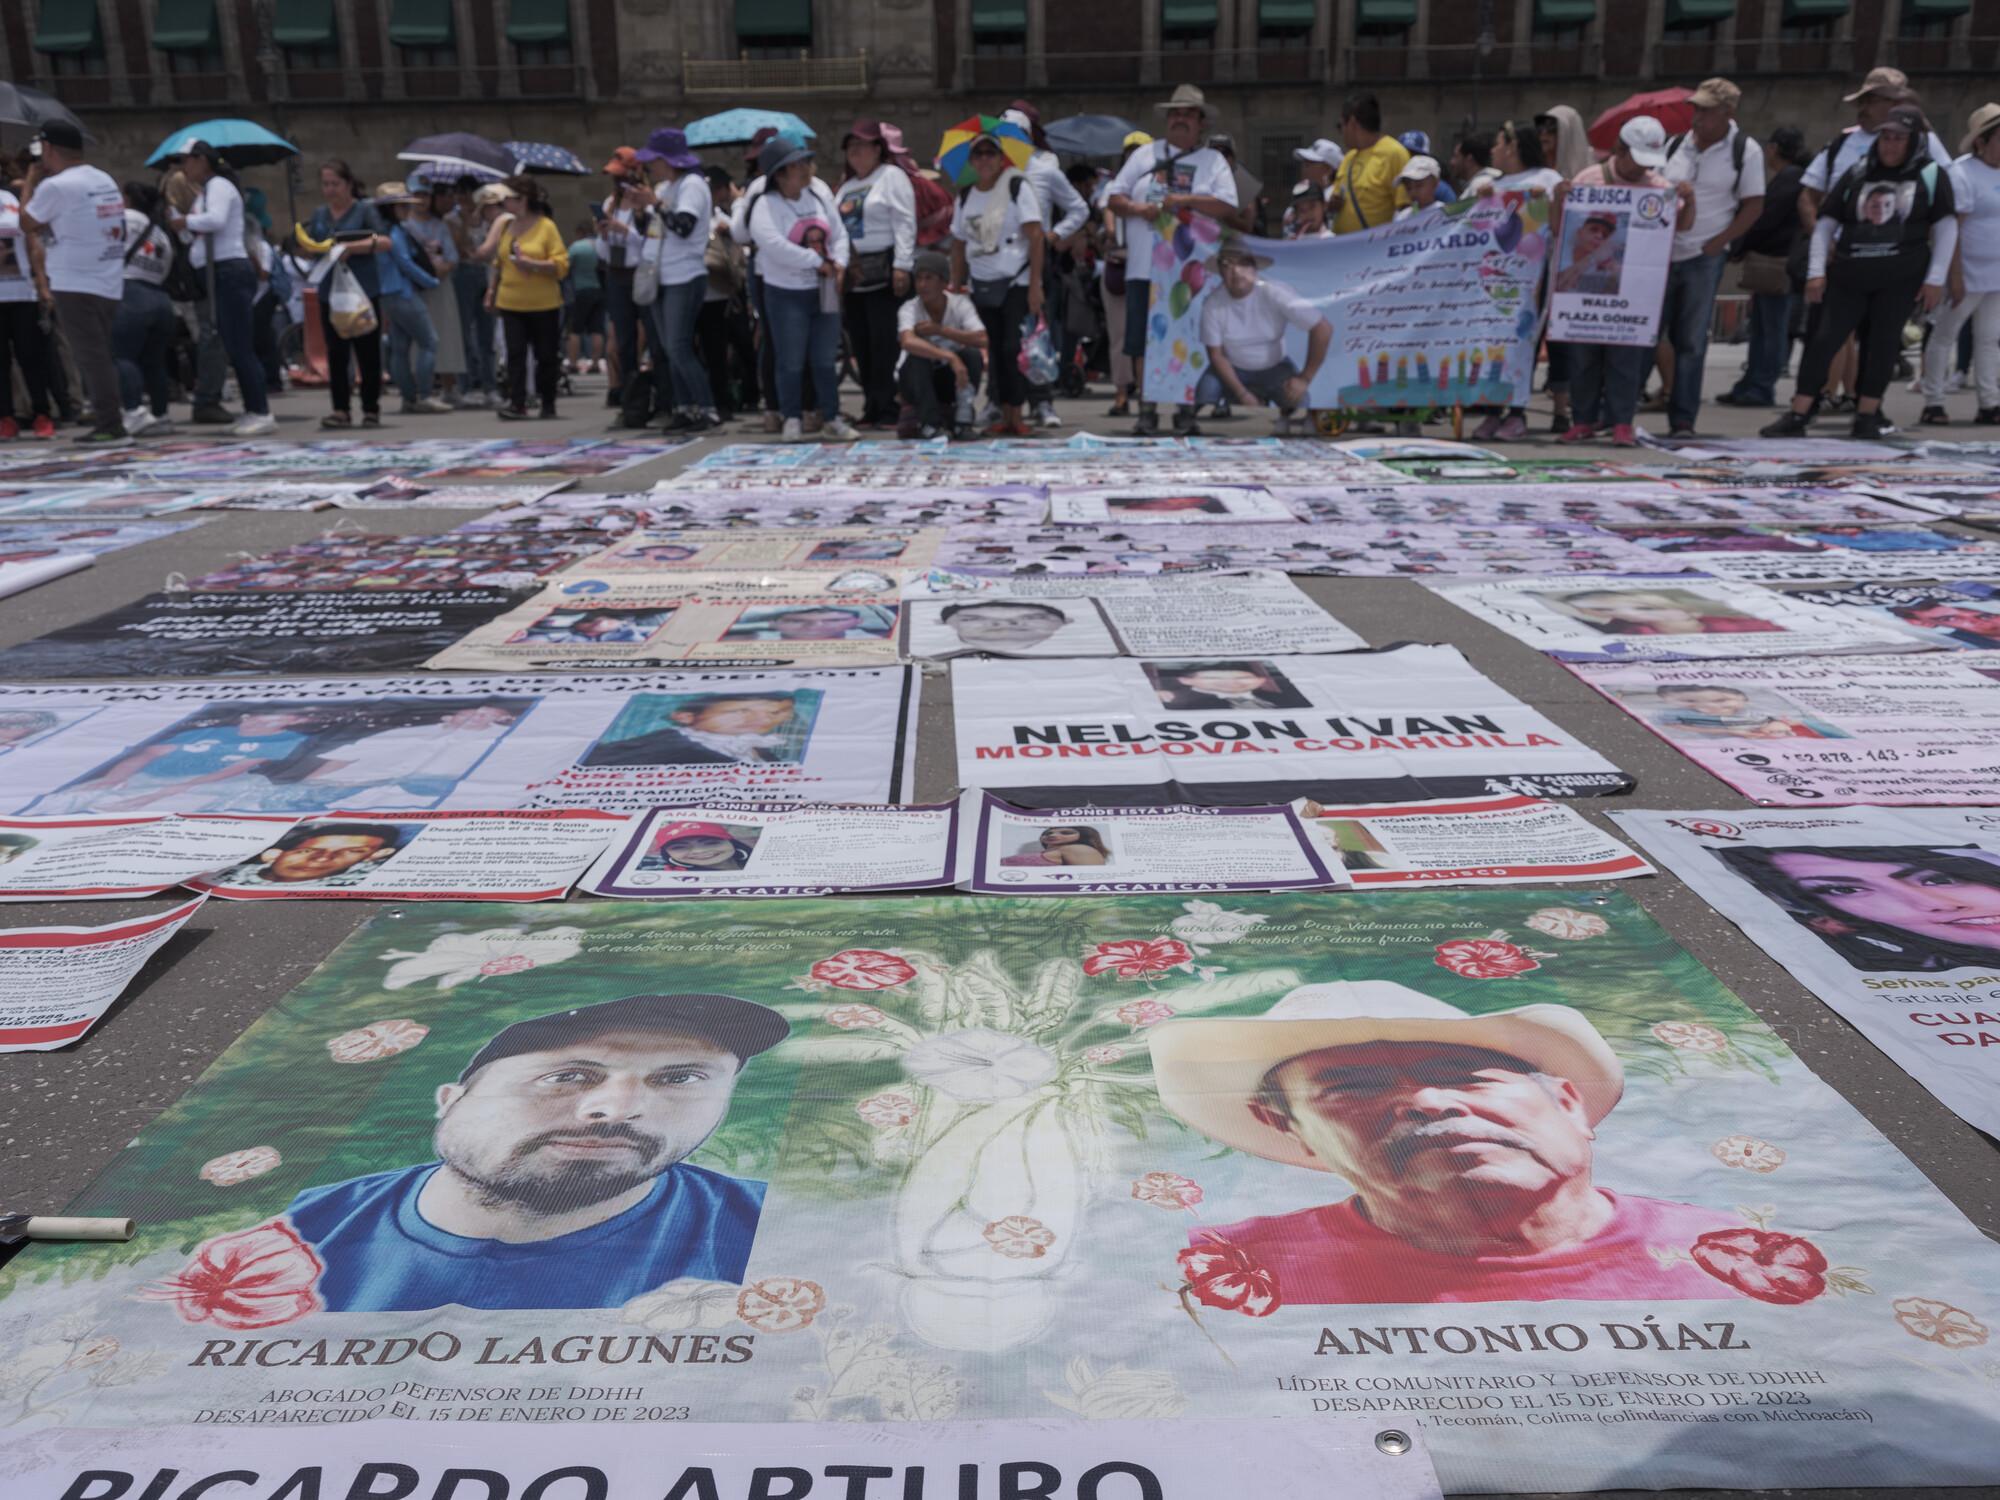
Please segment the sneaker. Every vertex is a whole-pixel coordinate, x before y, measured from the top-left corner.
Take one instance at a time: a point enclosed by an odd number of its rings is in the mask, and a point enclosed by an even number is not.
[[[1004,421],[996,421],[985,429],[987,436],[995,438],[1019,438],[1029,436],[1029,430],[1024,423],[1012,423]]]
[[[766,433],[775,435],[782,433],[784,426],[784,420],[778,412],[766,410],[762,415],[762,430]]]
[[[1962,391],[1966,388],[1967,380],[1967,372],[1962,370],[1954,370],[1949,377],[1946,390],[1950,393],[1957,393]]]
[[[1158,436],[1159,428],[1157,410],[1149,406],[1142,406],[1132,430],[1132,436],[1149,437]]]
[[[1527,435],[1527,423],[1524,414],[1516,412],[1507,414],[1500,423],[1494,435],[1499,441],[1519,441]]]
[[[277,421],[271,413],[247,413],[230,427],[231,436],[242,437],[257,437],[277,432]]]
[[[1633,425],[1628,423],[1614,424],[1612,431],[1612,442],[1615,447],[1630,448],[1639,446],[1639,440]]]
[[[782,440],[788,442],[795,442],[803,440],[804,434],[802,423],[799,418],[783,418],[780,431]]]
[[[191,418],[192,422],[197,425],[231,425],[237,420],[237,415],[219,403],[203,403],[194,405]]]
[[[500,420],[511,421],[527,420],[529,414],[524,406],[507,405],[500,408],[497,415]]]
[[[1767,438],[1795,438],[1810,435],[1811,416],[1794,411],[1788,410],[1776,420],[1764,426],[1760,431],[1760,435]]]
[[[1037,405],[1034,411],[1034,420],[1044,429],[1057,429],[1063,426],[1062,420],[1056,411],[1052,401],[1043,401]]]
[[[1574,444],[1590,440],[1596,436],[1599,429],[1595,424],[1575,423],[1562,431],[1558,436],[1557,441],[1564,444]]]
[[[31,434],[33,438],[40,440],[51,440],[55,435],[56,429],[53,420],[45,414],[35,416],[31,425]]]
[[[1491,413],[1481,423],[1471,436],[1474,441],[1486,441],[1494,439],[1498,434],[1503,419],[1501,413]]]
[[[406,410],[418,414],[444,415],[457,410],[448,400],[433,396],[423,398],[406,407]]]
[[[0,418],[0,441],[10,441],[19,437],[20,433],[19,425],[12,416]]]
[[[920,437],[925,430],[915,406],[905,404],[901,409],[895,431],[898,439],[911,440]]]
[[[1856,409],[1856,398],[1848,394],[1840,394],[1825,402],[1824,407],[1825,413],[1831,415],[1852,414]]]
[[[1663,413],[1667,411],[1669,406],[1669,395],[1663,390],[1646,398],[1642,402],[1639,409],[1643,412],[1652,413]]]
[[[558,417],[557,405],[552,401],[541,403],[536,419],[545,420],[552,420]]]
[[[108,446],[122,444],[128,440],[122,428],[109,428],[101,427],[91,429],[77,436],[72,441],[81,446]]]
[[[2000,425],[2000,407],[1981,407],[1977,411],[1973,420],[1976,425]]]
[[[154,419],[150,409],[143,407],[126,410],[123,415],[125,429],[128,435],[135,437],[142,434],[154,425]],[[0,436],[13,436],[13,432],[0,432]]]
[[[858,439],[859,434],[855,427],[840,416],[836,416],[823,422],[819,434],[822,440],[836,442],[851,442]]]
[[[1923,408],[1919,418],[1920,424],[1942,426],[1951,424],[1948,412],[1942,405],[1930,405]]]
[[[382,419],[379,411],[363,411],[360,425],[364,428],[380,428],[382,424]]]
[[[1548,430],[1559,437],[1573,429],[1577,425],[1573,420],[1569,412],[1557,412],[1552,414],[1550,425]]]
[[[1852,419],[1850,427],[1850,439],[1866,441],[1879,440],[1894,430],[1878,408],[1868,413],[1857,412]]]
[[[820,432],[824,424],[824,419],[821,413],[815,410],[804,414],[802,420],[803,431],[808,435],[813,435]]]
[[[1176,408],[1173,418],[1173,432],[1176,437],[1189,437],[1202,435],[1197,422],[1195,409],[1191,406]]]
[[[1696,430],[1690,425],[1678,424],[1671,427],[1667,438],[1674,441],[1685,440],[1694,440],[1697,436]]]
[[[1001,420],[1001,413],[997,403],[989,399],[979,412],[977,419],[978,425],[989,426]]]
[[[154,417],[151,425],[147,428],[146,435],[150,438],[159,439],[175,436],[178,430],[174,421],[166,417]]]

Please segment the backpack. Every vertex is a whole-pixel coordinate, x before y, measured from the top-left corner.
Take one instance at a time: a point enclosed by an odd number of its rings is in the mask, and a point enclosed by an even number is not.
[[[1025,174],[1016,171],[1009,181],[1010,201],[1017,201],[1026,179]],[[968,200],[970,194],[974,189],[977,183],[968,183],[959,190],[956,199],[957,204],[962,205]]]
[[[208,279],[193,267],[188,246],[167,226],[157,218],[151,218],[148,225],[159,228],[171,251],[169,266],[161,286],[172,301],[179,303],[198,303],[206,299],[208,292]]]
[[[1746,132],[1739,127],[1731,143],[1731,156],[1734,186],[1740,188],[1741,177],[1748,148],[1752,143]],[[1688,138],[1688,132],[1671,137],[1667,144],[1666,150],[1669,161],[1677,153],[1680,147]]]

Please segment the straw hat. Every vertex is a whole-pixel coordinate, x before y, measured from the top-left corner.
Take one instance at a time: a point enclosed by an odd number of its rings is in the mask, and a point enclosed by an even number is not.
[[[1169,99],[1155,104],[1155,110],[1164,113],[1175,109],[1190,108],[1200,110],[1206,119],[1210,113],[1203,91],[1196,85],[1183,83],[1177,86]]]
[[[1884,66],[1874,68],[1869,71],[1859,89],[1843,97],[1843,102],[1854,103],[1872,94],[1882,94],[1897,98],[1909,91],[1909,81],[1906,73],[1896,68]]]
[[[374,188],[371,197],[378,206],[385,206],[401,204],[416,204],[421,200],[408,191],[405,182],[398,180],[381,182]]]
[[[1968,131],[1960,143],[1959,150],[1961,155],[1971,153],[1975,148],[1979,139],[2000,124],[2000,103],[1987,103],[1974,111],[1968,120]]]
[[[1310,1154],[1295,1136],[1261,1122],[1250,1110],[1270,1072],[1288,1060],[1320,1049],[1378,1042],[1424,1042],[1480,1048],[1517,1058],[1541,1072],[1570,1081],[1579,1093],[1588,1121],[1594,1126],[1616,1106],[1624,1087],[1622,1065],[1590,1021],[1574,1007],[1543,1003],[1475,1015],[1391,980],[1361,980],[1309,985],[1292,990],[1261,1017],[1172,1019],[1150,1030],[1149,1040],[1157,1091],[1162,1103],[1182,1120],[1217,1141],[1261,1158],[1322,1171],[1336,1171],[1336,1166]]]

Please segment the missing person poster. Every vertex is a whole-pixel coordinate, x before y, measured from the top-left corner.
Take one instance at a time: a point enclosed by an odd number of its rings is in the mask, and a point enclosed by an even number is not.
[[[831,526],[765,530],[688,528],[669,531],[641,531],[624,538],[606,552],[577,565],[577,571],[595,574],[710,572],[840,577],[902,572],[929,567],[946,533],[942,528],[898,528],[863,526]]]
[[[1195,651],[1294,654],[1342,652],[1366,647],[1367,642],[1304,594],[1279,571],[1166,578],[1029,577],[1000,580],[936,572],[904,589],[903,653],[913,661],[971,655],[1022,657],[1149,656]]]
[[[1866,807],[1798,814],[1765,811],[1645,812],[1616,815],[1620,824],[1712,907],[1742,928],[1772,958],[1958,1115],[1989,1135],[2000,1134],[2000,812]]]
[[[1910,657],[1846,657],[1700,663],[1569,664],[1572,672],[1710,773],[1766,806],[1808,806],[1853,803],[1962,805],[2000,803],[2000,669],[1980,669],[1975,656],[1933,654]]]
[[[2000,578],[2000,543],[1973,543],[1952,552],[1871,552],[1842,547],[1804,554],[1743,551],[1702,554],[1694,565],[1707,574],[1740,580],[1770,583],[1920,579],[1944,580]]]
[[[862,806],[710,799],[668,809],[657,809],[630,819],[584,878],[583,889],[607,897],[650,899],[705,896],[786,897],[944,886],[954,884],[961,803]]]
[[[1548,338],[1565,342],[1651,347],[1658,339],[1678,205],[1673,189],[1644,186],[1571,185],[1560,206],[1558,241],[1550,269]]]
[[[0,677],[15,679],[276,675],[291,672],[413,669],[513,605],[516,595],[498,588],[431,590],[179,593],[153,594],[108,613],[0,651]]]
[[[1068,810],[1074,821],[1055,821],[1047,814],[1013,807],[986,793],[975,802],[966,890],[1001,894],[1104,894],[1302,889],[1344,885],[1338,866],[1314,848],[1296,814],[1288,807],[1082,807]]]
[[[1886,623],[1938,648],[1981,651],[2000,649],[2000,584],[1971,581],[1950,582],[1858,583],[1844,587],[1796,591],[1801,599],[1822,607],[1857,610],[1866,617]]]
[[[10,596],[91,567],[95,560],[94,554],[84,551],[67,552],[57,551],[48,555],[0,557],[0,597]]]
[[[586,868],[601,854],[625,820],[619,814],[593,811],[413,812],[379,814],[344,810],[330,816],[305,819],[266,838],[260,847],[187,882],[190,887],[230,900],[315,899],[544,901],[562,899]]]
[[[1281,1434],[1352,1416],[1421,1435],[1449,1492],[2000,1484],[2000,1420],[1990,1398],[2000,1249],[1623,893],[1495,890],[1019,899],[927,896],[803,902],[414,907],[367,923],[108,1166],[71,1209],[137,1219],[129,1245],[30,1245],[0,1271],[0,1354],[21,1439],[47,1427],[317,1429],[336,1411],[400,1416],[416,1429],[537,1420],[556,1442],[572,1423],[1038,1421],[1048,1418],[1234,1419]]]
[[[315,813],[351,807],[386,812],[446,809],[567,808],[632,813],[718,791],[750,792],[805,801],[901,802],[910,780],[916,721],[915,686],[906,668],[754,673],[694,672],[596,676],[392,677],[246,683],[176,682],[96,686],[0,687],[0,748],[6,768],[6,812],[51,816],[85,813]]]
[[[896,573],[867,568],[833,576],[766,577],[745,573],[569,575],[447,648],[426,663],[432,668],[459,670],[599,670],[691,665],[736,665],[745,668],[794,665],[859,666],[893,664],[901,579]]]
[[[1569,661],[1709,659],[1923,649],[1904,633],[1857,616],[1820,608],[1780,591],[1698,575],[1662,574],[1653,576],[1597,575],[1496,580],[1441,580],[1425,585],[1476,617],[1539,650]]]
[[[1298,518],[1289,506],[1261,488],[1238,486],[1193,488],[1153,485],[1124,487],[1050,488],[1048,519],[1054,524],[1121,525],[1192,523],[1295,522]]]
[[[1330,848],[1355,888],[1405,884],[1490,885],[1630,878],[1655,872],[1645,860],[1569,808],[1528,796],[1498,796],[1383,806],[1332,807],[1309,801],[1298,806],[1308,828]]]
[[[291,817],[165,816],[0,818],[0,902],[63,899],[114,899],[152,895],[249,856],[290,828]]]
[[[1307,797],[1329,803],[1396,802],[1500,792],[1547,796],[1610,795],[1630,790],[1631,779],[1592,749],[1482,676],[1452,646],[1406,645],[1345,655],[1083,661],[956,660],[951,667],[959,782],[1028,808],[1113,804],[1267,805]]]
[[[602,549],[607,538],[572,534],[538,535],[455,532],[422,536],[331,532],[321,537],[240,562],[192,581],[195,591],[380,590],[486,588],[519,589],[535,586],[540,577]]]
[[[394,475],[336,496],[335,503],[340,509],[375,509],[416,507],[491,510],[531,503],[565,488],[573,480],[558,478],[511,484],[467,484],[425,483]]]
[[[37,927],[0,930],[0,1053],[53,1050],[76,1041],[103,1017],[150,958],[199,910],[205,898],[197,897],[167,911],[101,927]]]

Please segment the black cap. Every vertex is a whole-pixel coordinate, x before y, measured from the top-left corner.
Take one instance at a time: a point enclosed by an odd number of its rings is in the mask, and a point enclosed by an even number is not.
[[[1896,105],[1888,113],[1879,129],[1889,131],[1898,131],[1920,139],[1928,134],[1928,127],[1922,112],[1916,105],[1904,103]]]
[[[721,994],[640,994],[523,1020],[498,1031],[469,1061],[458,1078],[462,1084],[485,1065],[513,1056],[566,1045],[613,1030],[655,1030],[702,1038],[724,1047],[744,1062],[778,1044],[789,1035],[789,1023],[775,1010],[761,1004]]]
[[[58,119],[49,121],[40,127],[37,138],[46,143],[67,151],[79,151],[83,149],[84,141],[82,131],[72,122]]]

